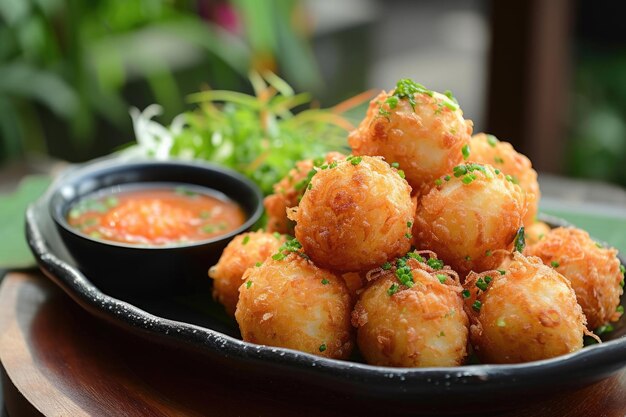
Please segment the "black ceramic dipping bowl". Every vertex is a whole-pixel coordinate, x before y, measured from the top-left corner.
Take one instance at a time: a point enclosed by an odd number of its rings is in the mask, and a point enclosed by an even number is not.
[[[128,295],[132,296],[163,293],[186,293],[204,285],[208,280],[207,271],[218,259],[224,248],[234,236],[250,229],[262,214],[262,194],[256,185],[238,173],[224,168],[204,163],[177,161],[150,161],[132,162],[115,159],[86,164],[70,172],[56,182],[50,199],[49,210],[56,226],[68,250],[78,266],[100,290],[110,295],[121,296]],[[228,233],[205,240],[186,243],[173,246],[140,246],[95,239],[81,233],[69,225],[67,218],[70,208],[80,199],[99,190],[119,185],[129,185],[136,183],[178,183],[185,185],[205,187],[221,193],[240,205],[246,215],[246,221],[238,228]]]

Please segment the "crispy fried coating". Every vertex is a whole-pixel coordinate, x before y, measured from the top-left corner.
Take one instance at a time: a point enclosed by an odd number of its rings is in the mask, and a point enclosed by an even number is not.
[[[578,300],[586,316],[589,327],[592,330],[610,321],[617,321],[622,313],[616,311],[623,291],[621,284],[624,278],[623,274],[620,270],[620,262],[617,256],[618,251],[613,248],[604,247],[590,238],[589,234],[582,230],[571,227],[565,228],[561,227],[552,230],[545,238],[528,248],[527,253],[534,256],[538,256],[546,265],[551,266],[570,281]]]
[[[432,95],[417,92],[414,96],[415,107],[406,99],[399,100],[393,109],[386,101],[392,96],[393,91],[388,92],[383,91],[375,98],[370,103],[366,116],[355,130],[349,134],[348,141],[355,155],[383,156],[389,163],[398,162],[401,169],[405,172],[407,180],[414,190],[419,191],[423,185],[431,186],[433,180],[443,175],[463,161],[462,147],[468,145],[472,132],[472,122],[464,119],[460,108],[454,110],[444,105],[448,98],[434,91]]]
[[[414,204],[410,196],[411,188],[398,172],[380,158],[365,156],[338,162],[336,166],[318,171],[311,180],[310,187],[305,193],[298,207],[289,212],[289,218],[297,222],[295,229],[296,238],[301,242],[305,252],[318,266],[340,272],[353,272],[366,271],[407,252],[410,248],[411,240],[410,228],[413,220]]]
[[[529,227],[535,222],[540,196],[540,191],[537,179],[537,173],[532,167],[531,161],[524,155],[516,151],[510,143],[498,140],[495,136],[482,133],[472,136],[470,143],[471,152],[469,160],[480,164],[489,164],[509,175],[514,179],[526,193],[526,198],[528,205],[528,210],[524,220],[525,227]]]
[[[371,282],[361,294],[352,315],[352,323],[357,329],[357,343],[362,354],[369,364],[384,366],[405,367],[457,366],[462,364],[467,354],[468,328],[468,319],[463,307],[461,292],[462,288],[458,281],[458,275],[448,268],[436,270],[414,259],[406,260],[414,284],[409,287],[401,283],[396,275],[397,268],[376,271],[380,276]]]
[[[465,306],[471,321],[470,332],[470,339],[476,353],[483,363],[519,363],[545,359],[577,351],[583,347],[583,337],[586,331],[586,321],[581,308],[577,303],[575,293],[567,279],[551,268],[544,265],[539,258],[526,256],[516,253],[502,276],[498,271],[490,271],[479,274],[471,273],[464,284],[466,298]]]
[[[434,251],[455,270],[464,276],[471,270],[479,272],[495,268],[502,262],[501,250],[511,248],[517,230],[521,227],[526,211],[525,195],[521,188],[491,166],[474,164],[464,164],[457,167],[448,175],[439,179],[438,184],[422,197],[418,204],[413,230],[415,247]]]
[[[316,355],[337,359],[347,359],[353,349],[353,338],[350,317],[352,301],[343,279],[331,272],[317,267],[309,260],[302,257],[300,253],[291,253],[279,260],[270,258],[260,266],[248,269],[244,275],[244,282],[240,288],[240,295],[235,315],[244,341],[271,346],[290,348]]]
[[[217,264],[209,269],[209,275],[213,280],[213,298],[224,306],[228,314],[234,315],[239,295],[239,288],[242,282],[242,277],[247,269],[253,266],[258,262],[262,262],[271,255],[277,252],[279,248],[286,240],[284,236],[277,233],[275,234],[260,231],[240,234],[231,241],[224,250]]]
[[[547,236],[551,229],[550,226],[543,222],[539,221],[535,221],[530,225],[525,226],[525,237],[527,248],[542,240]]]
[[[287,209],[297,206],[308,184],[308,177],[314,173],[315,162],[311,159],[297,162],[294,168],[280,181],[273,186],[274,193],[267,196],[264,200],[264,204],[267,216],[267,228],[269,232],[276,232],[293,235],[293,224],[287,217]],[[345,155],[338,152],[329,152],[319,165],[345,159]]]

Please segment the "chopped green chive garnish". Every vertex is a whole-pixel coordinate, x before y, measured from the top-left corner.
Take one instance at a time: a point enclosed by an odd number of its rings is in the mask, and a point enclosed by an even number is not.
[[[280,240],[281,238],[281,234],[277,232],[274,232],[273,235],[277,240]]]
[[[518,230],[514,239],[514,250],[520,253],[522,253],[525,247],[525,229],[522,225]]]
[[[322,343],[319,347],[319,351],[322,352],[326,351],[327,347],[325,343]]]
[[[621,313],[623,314],[624,312],[624,307],[621,305],[616,308],[616,312]]]
[[[500,317],[499,316],[496,323],[498,327],[505,327],[506,325],[504,318]]]
[[[470,291],[467,289],[466,289],[462,291],[462,296],[465,298],[469,298],[470,296]]]
[[[484,291],[487,289],[488,285],[484,280],[483,278],[479,278],[476,283],[475,285],[481,290]]]
[[[496,270],[501,274],[499,275],[505,275],[506,273],[506,271],[501,269]]]
[[[243,238],[242,243],[242,245],[246,245],[249,241],[251,236],[247,235]]]
[[[444,183],[443,182],[441,178],[440,180],[439,178],[434,181],[435,185],[440,186]]]
[[[554,268],[558,268],[560,264],[558,263],[560,262],[555,261],[551,261],[551,266]]]
[[[403,284],[408,287],[412,287],[414,284],[412,275],[410,267],[406,263],[406,259],[402,258],[396,259],[396,269],[395,274],[398,280]]]
[[[467,169],[465,165],[459,165],[453,168],[453,175],[458,178],[459,177],[466,174],[467,173]]]
[[[492,256],[492,252],[491,250],[487,250],[485,253],[486,256],[488,257]]]
[[[399,288],[399,285],[395,283],[394,283],[388,288],[387,293],[390,297],[391,296],[398,292]]]
[[[467,261],[471,261],[472,257],[471,259],[471,256],[467,255],[464,259]]]
[[[391,269],[392,266],[390,262],[386,262],[380,267],[384,270],[388,270]]]
[[[513,176],[510,175],[506,175],[505,178],[508,181],[514,184],[518,184],[519,183],[517,178]]]
[[[398,162],[393,162],[389,165],[392,167],[398,169],[399,167],[400,166]]]
[[[496,175],[498,175],[502,172],[498,169],[495,169],[494,171]]]
[[[260,267],[263,263],[264,262],[256,262],[255,265],[256,267]]]
[[[407,223],[407,227],[410,228],[412,227],[412,222],[408,221]]]
[[[426,263],[432,268],[436,270],[439,270],[443,268],[444,264],[445,263],[441,260],[433,258],[430,258]]]
[[[287,256],[282,253],[277,253],[272,256],[272,259],[278,261],[282,260]]]
[[[246,284],[246,288],[249,289],[251,287],[252,283],[252,281],[247,281]]]
[[[469,144],[465,144],[462,148],[462,152],[463,156],[464,159],[468,159],[470,155],[470,149]]]
[[[418,261],[419,262],[425,262],[424,258],[420,255],[414,252],[410,252],[406,254],[406,257],[414,259]]]
[[[450,175],[445,175],[444,179],[445,181],[449,181],[451,179]]]
[[[484,279],[485,283],[489,284],[492,280],[493,278],[490,276],[485,276]]]
[[[463,177],[462,182],[465,184],[469,184],[475,180],[476,178],[475,174],[473,174],[469,173]]]
[[[411,239],[412,238],[412,234],[408,233],[406,233],[405,236],[407,239]]]
[[[321,280],[321,282],[324,286],[325,285],[329,284],[329,280],[324,278],[324,279]]]
[[[398,170],[397,172],[399,176],[403,179],[405,179],[405,174],[403,170]]]
[[[622,274],[626,274],[626,267],[624,265],[620,265],[620,271]]]
[[[362,160],[362,157],[360,156],[356,157],[354,157],[350,160],[351,164],[355,166],[359,164]]]
[[[486,139],[488,143],[491,147],[496,147],[496,145],[498,141],[498,139],[493,135],[488,134],[487,136],[486,134]]]
[[[442,284],[445,283],[446,279],[447,279],[447,275],[443,274],[436,274],[436,276]]]
[[[479,300],[477,300],[472,304],[472,308],[476,311],[479,312],[481,310],[482,304]]]
[[[493,158],[496,163],[503,164],[504,162],[504,161],[501,157],[497,156]]]

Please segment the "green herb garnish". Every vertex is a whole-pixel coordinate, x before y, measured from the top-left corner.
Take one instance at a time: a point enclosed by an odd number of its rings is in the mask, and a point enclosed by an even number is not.
[[[470,155],[470,148],[469,144],[465,144],[462,148],[462,154],[464,159],[468,159]]]
[[[427,262],[426,263],[432,268],[436,270],[439,270],[443,268],[444,266],[444,262],[441,260],[433,258],[429,258]]]
[[[525,247],[525,230],[523,226],[518,229],[518,230],[514,239],[514,250],[520,253],[522,253]]]
[[[399,285],[395,283],[394,283],[388,288],[387,293],[390,297],[391,296],[398,292],[399,288]]]

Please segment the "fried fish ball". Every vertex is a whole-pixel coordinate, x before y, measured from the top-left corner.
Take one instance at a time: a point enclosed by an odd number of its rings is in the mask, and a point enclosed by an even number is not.
[[[284,236],[277,233],[273,234],[259,231],[240,234],[233,239],[225,248],[217,264],[209,268],[209,275],[213,280],[213,298],[224,306],[228,314],[234,315],[239,295],[239,288],[242,282],[242,277],[247,269],[254,266],[258,262],[263,262],[266,258],[275,253],[286,240]]]
[[[546,359],[576,351],[583,347],[583,337],[586,333],[586,321],[581,308],[576,301],[576,296],[568,280],[553,269],[544,265],[539,258],[524,256],[517,252],[506,270],[485,272],[481,274],[471,273],[464,284],[465,289],[464,293],[466,310],[470,316],[470,340],[478,357],[485,363],[518,363]]]
[[[501,250],[510,248],[518,230],[523,224],[523,219],[526,213],[525,193],[500,171],[490,166],[472,163],[460,165],[454,168],[453,175],[447,175],[436,182],[436,186],[420,199],[413,228],[414,244],[417,248],[434,250],[447,264],[464,276],[471,270],[479,272],[495,268],[502,262]]]
[[[527,193],[526,197],[528,204],[528,211],[523,222],[526,226],[530,226],[535,222],[540,196],[540,191],[536,172],[532,167],[531,161],[527,157],[522,154],[517,152],[510,143],[498,140],[495,136],[483,133],[479,133],[471,138],[470,144],[471,152],[469,160],[481,164],[489,164],[499,169],[505,174],[510,175],[520,186]]]
[[[366,116],[357,128],[349,134],[348,140],[354,154],[361,155],[383,156],[390,163],[397,162],[406,175],[406,179],[416,192],[424,185],[431,186],[433,180],[447,173],[455,166],[462,162],[472,133],[472,122],[463,118],[463,112],[455,101],[445,95],[428,90],[410,80],[401,80],[394,91],[382,92],[370,102]]]
[[[534,221],[531,225],[525,227],[525,233],[527,248],[544,239],[550,232],[551,228],[546,223],[538,221]]]
[[[410,228],[414,211],[414,205],[411,199],[411,187],[398,173],[379,157],[359,156],[340,161],[336,166],[318,171],[311,180],[309,189],[304,194],[299,205],[289,213],[289,218],[296,221],[295,232],[296,237],[302,244],[305,252],[319,266],[340,272],[353,272],[366,271],[407,252],[410,247]]]
[[[565,228],[561,227],[552,230],[546,237],[534,245],[528,248],[527,253],[542,259],[545,264],[551,266],[569,280],[576,294],[578,301],[584,311],[590,329],[595,329],[611,321],[617,321],[622,313],[616,310],[620,302],[620,297],[623,293],[622,283],[624,276],[620,269],[620,262],[617,256],[618,251],[613,248],[607,248],[591,239],[588,233],[582,230],[571,227]]]
[[[302,257],[300,253],[291,253],[280,259],[270,258],[260,266],[248,269],[244,275],[244,282],[240,288],[240,295],[235,316],[240,328],[243,340],[258,344],[295,349],[312,354],[337,359],[347,359],[353,349],[353,339],[350,318],[352,303],[348,290],[343,280],[332,272],[317,267],[309,260]]]
[[[267,196],[264,200],[264,204],[268,218],[267,223],[267,228],[269,232],[277,232],[285,234],[293,234],[293,225],[289,220],[286,213],[287,209],[297,206],[301,197],[305,190],[311,176],[315,173],[315,165],[329,164],[333,162],[345,159],[345,155],[338,152],[330,152],[320,161],[315,161],[310,159],[298,161],[293,169],[280,181],[273,186],[274,193]]]
[[[434,257],[429,259],[430,264],[434,259],[437,270],[415,259],[404,257],[395,262],[395,268],[381,271],[381,276],[371,282],[361,294],[352,314],[352,323],[357,329],[357,342],[360,351],[368,363],[373,365],[403,367],[457,366],[462,364],[467,354],[468,327],[469,323],[464,308],[461,294],[462,288],[458,281],[458,275],[448,267],[442,268],[443,263]]]

